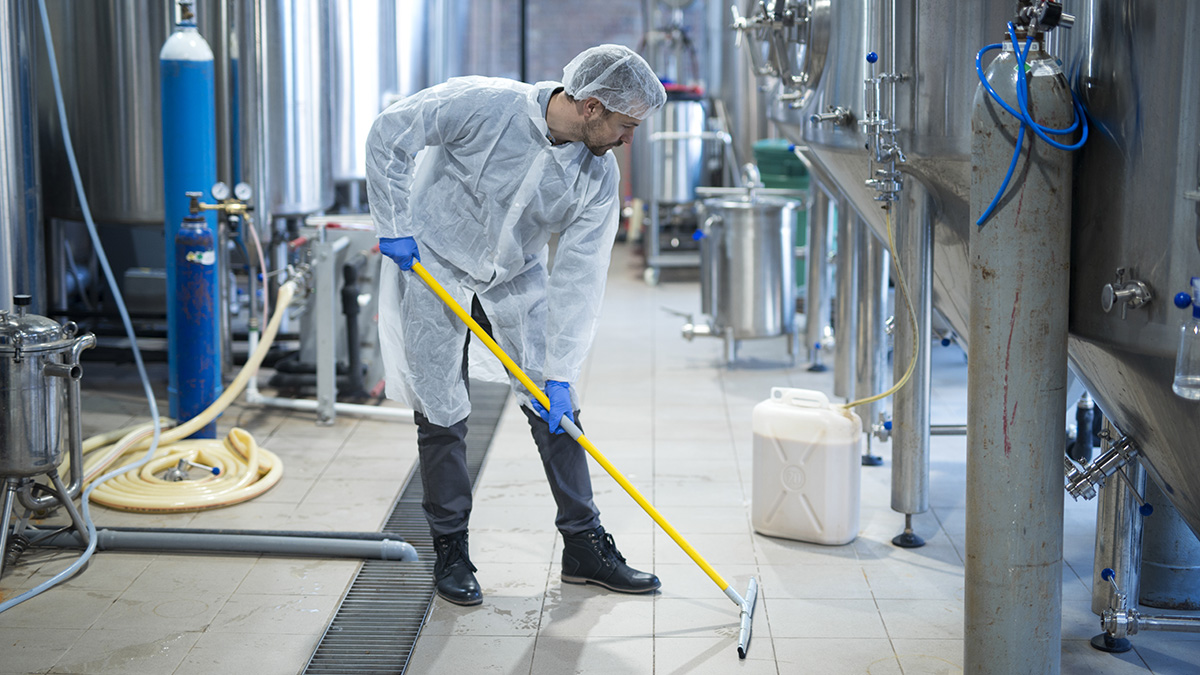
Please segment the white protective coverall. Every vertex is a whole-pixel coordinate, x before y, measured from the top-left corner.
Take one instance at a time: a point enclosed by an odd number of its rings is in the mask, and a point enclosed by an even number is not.
[[[496,341],[539,386],[547,379],[576,383],[594,336],[619,215],[619,172],[612,152],[597,157],[582,143],[550,144],[543,101],[561,84],[547,81],[532,85],[501,79],[466,77],[452,79],[396,103],[381,114],[368,137],[366,162],[369,203],[379,238],[415,237],[423,264],[466,309],[475,294],[491,321]],[[471,407],[460,371],[466,326],[415,276],[386,259],[382,265],[379,304],[379,326],[388,397],[402,401],[439,426],[449,426],[467,417]],[[552,233],[560,234],[552,274],[547,275],[547,244]],[[472,343],[472,376],[479,377],[477,354],[487,350],[477,341]],[[514,378],[513,389],[526,406],[530,396]],[[572,389],[573,407],[580,408]]]

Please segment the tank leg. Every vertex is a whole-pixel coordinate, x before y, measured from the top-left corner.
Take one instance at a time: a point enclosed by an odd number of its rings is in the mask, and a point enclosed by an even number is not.
[[[737,355],[737,342],[733,335],[732,328],[726,328],[723,335],[724,339],[725,354],[725,358],[727,365],[730,365],[736,361]]]
[[[3,575],[5,559],[7,555],[8,538],[11,514],[18,482],[16,477],[8,477],[4,481],[2,503],[0,507],[0,579]]]

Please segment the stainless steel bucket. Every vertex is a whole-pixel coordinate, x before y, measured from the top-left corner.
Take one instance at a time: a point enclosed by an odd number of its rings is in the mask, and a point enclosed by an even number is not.
[[[701,277],[702,305],[705,313],[712,317],[713,332],[736,340],[795,334],[794,225],[803,203],[798,200],[741,190],[739,194],[704,200],[702,204],[704,218],[701,229]]]

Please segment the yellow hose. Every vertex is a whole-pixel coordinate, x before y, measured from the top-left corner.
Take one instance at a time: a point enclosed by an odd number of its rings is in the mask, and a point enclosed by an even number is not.
[[[276,336],[285,311],[296,291],[296,282],[290,281],[280,286],[273,315],[263,332],[262,339],[237,376],[214,403],[194,418],[161,434],[159,446],[152,460],[135,472],[127,472],[97,487],[91,494],[91,501],[116,509],[145,512],[176,512],[200,510],[232,505],[257,497],[275,485],[282,476],[283,466],[278,456],[257,444],[251,434],[241,428],[233,428],[224,440],[208,439],[183,440],[208,424],[240,396],[250,378],[255,375]],[[96,435],[84,441],[84,483],[89,483],[108,470],[136,462],[150,445],[154,425],[147,423]],[[168,481],[155,475],[178,464],[180,459],[218,468],[219,474],[181,481]],[[167,419],[164,427],[175,423]]]
[[[919,354],[919,343],[917,339],[916,328],[917,324],[915,312],[895,248],[893,232],[890,216],[890,206],[885,209],[886,227],[891,258],[895,267],[901,293],[908,309],[910,324],[913,328],[913,351],[909,365],[901,379],[885,392],[848,403],[842,406],[846,410],[880,400],[893,394],[906,385],[914,370]]]

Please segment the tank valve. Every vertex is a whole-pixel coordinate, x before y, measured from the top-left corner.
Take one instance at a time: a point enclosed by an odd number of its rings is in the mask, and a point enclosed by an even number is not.
[[[1076,20],[1075,16],[1064,12],[1062,3],[1051,0],[1037,0],[1019,11],[1018,18],[1021,23],[1032,26],[1041,31],[1047,31],[1057,27],[1068,29],[1072,28]]]
[[[815,124],[827,122],[832,122],[834,126],[853,126],[855,122],[854,114],[847,108],[840,106],[829,106],[827,112],[821,113],[816,113],[810,116],[810,121]]]
[[[871,435],[880,441],[885,442],[889,440],[891,435],[893,425],[892,420],[888,418],[886,413],[879,413],[879,421],[871,425]]]
[[[1102,309],[1107,313],[1117,304],[1121,304],[1121,317],[1123,321],[1126,317],[1127,308],[1139,308],[1153,300],[1153,295],[1149,286],[1144,282],[1137,280],[1124,281],[1126,269],[1122,267],[1116,270],[1116,279],[1114,283],[1106,284],[1102,291],[1101,302]]]

